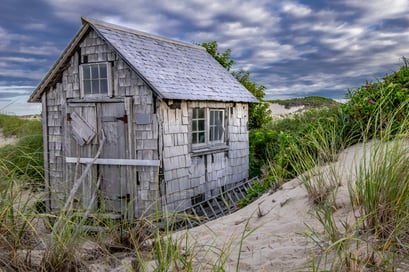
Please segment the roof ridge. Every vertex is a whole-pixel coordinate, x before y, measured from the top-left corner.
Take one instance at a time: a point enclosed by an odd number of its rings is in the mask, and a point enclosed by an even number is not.
[[[191,44],[190,44],[186,42],[176,40],[148,33],[131,28],[114,24],[99,20],[92,18],[81,16],[81,20],[83,24],[88,23],[92,25],[97,25],[117,30],[137,35],[142,36],[156,40],[172,43],[178,45],[184,46],[201,50],[206,50],[205,48],[199,45]]]

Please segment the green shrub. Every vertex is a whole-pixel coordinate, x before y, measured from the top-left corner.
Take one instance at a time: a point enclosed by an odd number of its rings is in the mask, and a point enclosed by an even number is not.
[[[390,75],[385,76],[383,81],[372,83],[367,82],[366,84],[353,91],[349,91],[347,95],[350,101],[342,106],[342,110],[349,116],[350,126],[350,130],[360,130],[366,138],[379,137],[388,126],[392,128],[387,132],[392,135],[400,131],[400,127],[404,124],[404,120],[409,117],[409,103],[407,103],[409,96],[409,68],[403,65],[400,70]]]

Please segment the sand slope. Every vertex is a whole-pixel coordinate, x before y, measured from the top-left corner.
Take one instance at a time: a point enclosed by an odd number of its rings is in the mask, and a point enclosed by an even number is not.
[[[247,223],[246,234],[253,231],[243,242],[240,261],[240,271],[288,271],[294,269],[298,271],[309,271],[306,266],[314,248],[313,244],[301,234],[307,231],[306,224],[319,229],[319,225],[310,213],[313,206],[300,180],[297,178],[285,184],[277,192],[265,194],[253,203],[246,207],[234,213],[188,231],[188,237],[190,244],[196,248],[204,247],[196,257],[202,270],[207,270],[203,263],[214,263],[215,255],[205,250],[210,245],[219,249],[232,250],[227,262],[226,271],[235,271],[239,249],[239,241]],[[352,218],[352,210],[349,200],[347,182],[354,180],[354,170],[362,160],[364,154],[369,155],[363,150],[369,150],[373,143],[365,145],[358,144],[345,150],[340,154],[337,162],[321,169],[328,174],[334,170],[342,181],[342,185],[339,189],[336,202],[338,209],[335,214],[337,221],[344,220],[348,217]],[[178,237],[186,237],[186,233],[180,232]]]

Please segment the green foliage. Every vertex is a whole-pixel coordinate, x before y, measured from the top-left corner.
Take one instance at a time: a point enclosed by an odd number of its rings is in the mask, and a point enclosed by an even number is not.
[[[364,130],[366,138],[378,137],[387,127],[391,127],[390,135],[396,134],[409,116],[409,68],[403,65],[400,70],[390,75],[386,75],[383,81],[372,83],[367,82],[365,85],[355,90],[348,92],[347,97],[351,100],[342,106],[342,110],[349,115],[350,123],[350,129],[359,130]]]
[[[249,112],[248,129],[261,128],[265,124],[272,120],[271,113],[269,109],[269,104],[263,101],[265,94],[265,86],[261,85],[258,85],[254,82],[250,80],[250,71],[241,70],[232,72],[232,75],[249,91],[261,102],[257,103],[249,103]],[[216,41],[209,42],[203,42],[201,45],[206,48],[207,52],[215,58],[225,69],[229,71],[234,62],[230,56],[231,50],[229,49],[222,53],[218,51],[218,45]]]
[[[263,101],[265,94],[264,89],[265,91],[265,86],[261,85],[258,85],[254,82],[250,80],[250,71],[239,70],[232,73],[233,76],[249,91],[261,102],[257,103],[249,103],[249,114],[248,127],[249,129],[260,128],[265,124],[272,120],[271,113],[269,109],[269,103]]]
[[[200,45],[205,48],[209,54],[213,56],[225,69],[229,71],[234,62],[234,60],[230,58],[231,50],[232,49],[227,49],[227,50],[223,52],[219,52],[218,47],[217,41],[211,41],[209,42],[204,42]]]
[[[232,75],[248,90],[259,100],[261,100],[264,98],[265,94],[264,90],[267,89],[262,85],[258,85],[254,82],[250,80],[250,73],[251,72],[240,69],[242,70],[232,72]]]

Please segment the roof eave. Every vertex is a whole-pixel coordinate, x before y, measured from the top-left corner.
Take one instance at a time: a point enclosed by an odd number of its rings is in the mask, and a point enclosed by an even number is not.
[[[84,24],[81,28],[70,42],[58,59],[56,61],[47,74],[42,80],[37,87],[29,97],[28,102],[41,102],[41,96],[50,85],[54,83],[53,81],[57,78],[62,71],[64,66],[66,62],[71,56],[75,50],[77,46],[81,40],[90,28],[89,24]]]

